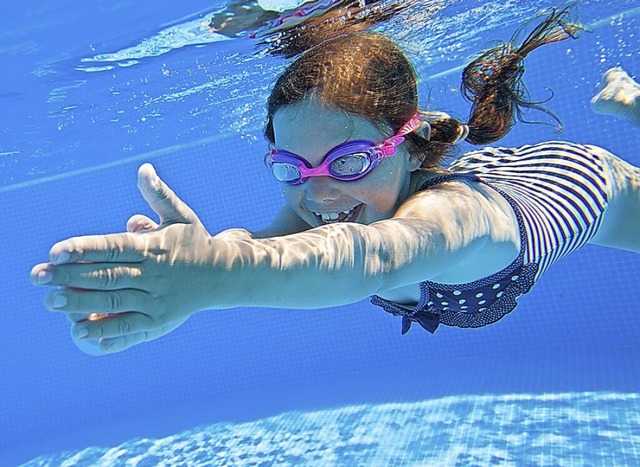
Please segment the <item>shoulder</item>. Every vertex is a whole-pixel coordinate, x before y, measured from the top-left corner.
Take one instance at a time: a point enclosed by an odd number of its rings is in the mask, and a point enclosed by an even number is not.
[[[440,275],[431,279],[441,282],[452,283],[470,282],[496,273],[511,263],[520,250],[520,233],[516,215],[508,201],[498,192],[483,184],[464,179],[447,181],[433,185],[422,191],[419,187],[425,182],[441,175],[436,173],[416,174],[416,190],[399,208],[392,219],[409,220],[416,225],[421,225],[425,231],[438,232],[445,244],[448,252],[447,263],[452,266],[440,268]]]
[[[424,184],[430,181],[434,182],[443,175],[451,175],[453,172],[424,172],[415,175],[412,184],[413,193],[397,210],[393,217],[408,217],[420,219],[427,218],[433,221],[437,218],[441,222],[449,225],[462,234],[466,233],[474,237],[488,235],[501,241],[507,240],[515,243],[519,242],[517,218],[510,204],[500,193],[489,186],[466,178],[459,178],[435,183],[427,189],[421,189]]]

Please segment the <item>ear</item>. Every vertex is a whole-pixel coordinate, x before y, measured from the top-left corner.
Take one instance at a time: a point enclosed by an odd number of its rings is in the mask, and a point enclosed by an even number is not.
[[[410,153],[409,157],[408,166],[408,170],[411,172],[415,171],[420,168],[422,164],[422,160],[421,160],[415,155]]]

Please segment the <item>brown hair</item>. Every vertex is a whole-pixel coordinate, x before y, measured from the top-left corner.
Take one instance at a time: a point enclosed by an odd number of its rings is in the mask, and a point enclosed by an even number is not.
[[[268,118],[264,133],[269,142],[274,143],[273,117],[276,111],[286,106],[292,105],[312,96],[324,104],[367,119],[382,128],[386,127],[395,132],[418,111],[417,77],[414,68],[403,53],[392,41],[377,33],[356,32],[346,34],[321,42],[296,59],[277,80],[268,100]],[[485,144],[499,140],[509,132],[517,118],[522,121],[522,108],[534,108],[544,111],[557,120],[555,116],[537,103],[526,101],[526,92],[521,80],[524,69],[522,62],[528,53],[542,45],[576,36],[581,27],[568,21],[570,6],[558,10],[552,9],[519,46],[514,45],[520,30],[512,40],[484,52],[464,69],[462,81],[462,94],[472,102],[471,116],[466,124],[442,114],[430,119],[430,135],[422,135],[417,132],[407,135],[410,151],[421,159],[423,168],[435,168],[458,140],[464,125],[468,125],[467,141],[473,144]]]

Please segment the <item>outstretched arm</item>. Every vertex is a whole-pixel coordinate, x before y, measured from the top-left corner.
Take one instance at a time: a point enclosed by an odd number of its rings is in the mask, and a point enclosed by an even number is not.
[[[139,188],[162,222],[156,227],[143,217],[131,222],[142,227],[137,231],[121,234],[72,238],[56,244],[51,250],[51,262],[34,266],[31,279],[37,284],[63,287],[49,293],[45,301],[49,309],[68,313],[109,313],[104,319],[80,321],[74,325],[73,334],[77,339],[99,339],[102,351],[118,351],[169,332],[198,310],[247,306],[298,308],[318,308],[355,302],[368,296],[440,276],[479,252],[496,262],[491,273],[506,265],[516,255],[518,234],[512,214],[496,207],[489,194],[476,192],[460,182],[445,189],[416,194],[412,202],[401,207],[394,218],[369,225],[338,223],[275,238],[255,239],[242,231],[211,237],[193,212],[158,178],[150,165],[144,165],[139,172]]]

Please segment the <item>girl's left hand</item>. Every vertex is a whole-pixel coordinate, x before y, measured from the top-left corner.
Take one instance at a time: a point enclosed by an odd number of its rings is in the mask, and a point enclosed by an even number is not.
[[[50,262],[37,265],[31,270],[31,280],[36,285],[59,286],[46,295],[45,304],[51,311],[64,312],[74,324],[71,335],[77,342],[97,340],[100,353],[117,352],[164,335],[178,327],[195,312],[208,307],[206,296],[212,285],[206,283],[205,272],[210,269],[215,256],[222,254],[219,247],[225,242],[213,239],[192,210],[158,177],[150,163],[139,168],[138,183],[140,191],[152,209],[159,215],[161,223],[157,224],[145,216],[134,216],[127,224],[128,233],[79,237],[68,239],[53,246],[50,252]]]

